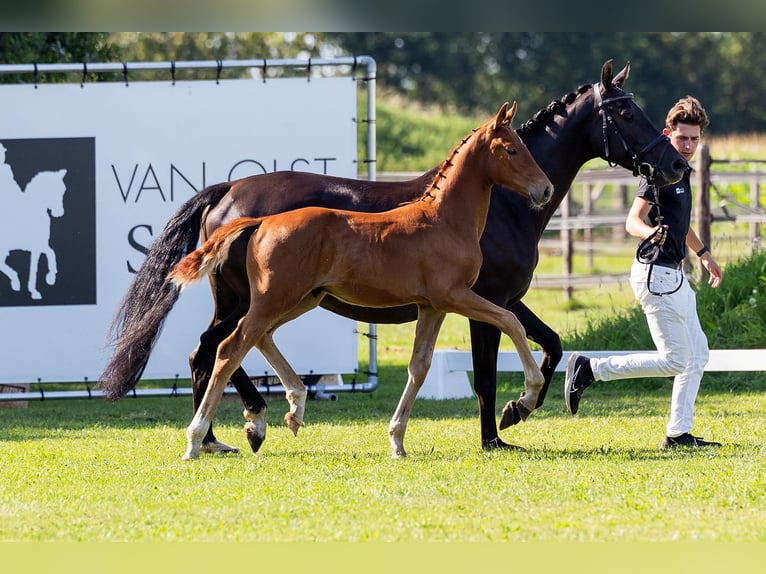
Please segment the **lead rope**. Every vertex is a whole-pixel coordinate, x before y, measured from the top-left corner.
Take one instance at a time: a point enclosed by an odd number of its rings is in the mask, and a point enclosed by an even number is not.
[[[640,241],[636,253],[636,258],[640,263],[649,265],[646,282],[647,289],[652,294],[658,296],[662,296],[674,294],[681,288],[684,278],[683,271],[681,274],[681,279],[678,284],[673,290],[666,292],[658,292],[653,290],[651,286],[651,279],[655,264],[659,256],[661,246],[659,242],[653,242],[652,239],[663,233],[662,223],[663,217],[661,214],[659,198],[659,192],[656,185],[653,180],[647,177],[647,180],[654,197],[654,203],[657,213],[656,220],[659,228],[648,237]]]

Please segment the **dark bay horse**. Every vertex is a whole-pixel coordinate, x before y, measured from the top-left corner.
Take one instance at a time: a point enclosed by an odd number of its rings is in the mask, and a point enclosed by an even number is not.
[[[278,375],[291,407],[284,420],[296,435],[304,417],[307,389],[274,343],[272,335],[279,326],[318,306],[326,295],[353,305],[377,308],[415,304],[419,310],[406,387],[388,428],[393,457],[405,457],[404,436],[413,404],[429,368],[439,330],[447,311],[494,325],[512,338],[521,358],[525,374],[525,391],[518,408],[527,414],[535,408],[544,379],[528,347],[525,331],[513,313],[480,297],[471,288],[479,274],[482,258],[479,242],[485,226],[493,184],[502,184],[531,200],[534,207],[549,201],[553,187],[518,135],[509,127],[516,111],[516,101],[510,109],[504,103],[496,115],[463,140],[440,167],[420,199],[384,212],[365,212],[309,207],[257,218],[240,217],[217,229],[201,247],[176,264],[169,276],[181,288],[219,268],[224,276],[237,272],[235,287],[241,286],[240,300],[250,299],[249,307],[231,334],[219,344],[209,386],[187,430],[188,447],[183,459],[198,458],[213,416],[228,381],[253,346],[259,350]],[[248,413],[257,442],[265,439],[266,409]]]
[[[554,198],[541,210],[530,209],[529,201],[498,186],[492,194],[486,227],[480,243],[484,261],[473,290],[488,300],[513,311],[524,326],[529,339],[541,345],[543,352],[541,367],[546,382],[536,404],[541,406],[562,352],[559,336],[520,301],[529,288],[538,259],[538,241],[582,165],[596,156],[644,176],[650,173],[659,185],[679,180],[686,163],[623,88],[629,73],[629,64],[615,76],[611,60],[602,65],[600,83],[585,85],[542,110],[516,130],[554,186]],[[319,186],[312,175],[296,173],[287,179],[283,173],[261,175],[212,186],[193,196],[176,212],[152,246],[120,306],[113,325],[115,348],[101,378],[111,399],[119,398],[137,384],[164,320],[178,297],[178,288],[165,279],[172,266],[196,247],[201,232],[203,239],[235,217],[268,215],[310,205],[370,212],[386,210],[419,197],[435,176],[436,169],[405,183],[367,182],[337,178],[324,178]],[[496,366],[501,331],[491,324],[470,320],[475,389],[479,404],[482,446],[487,449],[510,447],[499,438],[496,420]],[[190,357],[195,412],[202,399],[213,367],[216,344],[230,334],[250,302],[241,301],[219,273],[213,272],[210,280],[216,307],[210,325]],[[356,307],[327,295],[320,306],[359,321],[377,323],[401,323],[417,319],[416,305],[388,309]],[[231,380],[243,399],[247,411],[260,412],[267,404],[242,368],[234,372]],[[216,441],[211,428],[202,447],[212,451],[234,450]],[[518,421],[520,417],[509,402],[502,415],[501,428]],[[250,442],[254,451],[260,445]]]

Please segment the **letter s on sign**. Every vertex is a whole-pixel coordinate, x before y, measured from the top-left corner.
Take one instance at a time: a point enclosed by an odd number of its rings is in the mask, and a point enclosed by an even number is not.
[[[136,232],[141,229],[148,231],[150,240],[148,244],[151,244],[151,239],[153,235],[153,231],[151,225],[141,224],[142,225],[137,225],[130,229],[128,236],[128,242],[131,247],[144,255],[148,254],[149,247],[139,242],[136,238]],[[131,265],[130,261],[126,261],[127,265],[128,271],[133,274],[137,273],[137,268],[135,268]]]

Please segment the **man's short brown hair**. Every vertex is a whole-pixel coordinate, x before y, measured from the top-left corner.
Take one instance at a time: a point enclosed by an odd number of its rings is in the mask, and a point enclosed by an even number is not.
[[[697,99],[689,95],[680,99],[669,111],[666,117],[665,125],[668,130],[673,131],[678,123],[700,126],[701,131],[708,126],[709,122],[707,114],[705,110]]]

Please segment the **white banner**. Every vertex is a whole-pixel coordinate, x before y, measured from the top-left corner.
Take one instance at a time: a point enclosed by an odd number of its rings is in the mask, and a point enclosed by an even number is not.
[[[356,178],[356,85],[347,78],[288,79],[175,82],[154,82],[27,85],[0,85],[0,202],[3,220],[0,230],[0,382],[96,380],[109,356],[104,346],[107,329],[143,255],[175,211],[188,197],[208,185],[253,174],[284,170],[307,171]],[[280,329],[274,339],[298,373],[350,373],[358,366],[356,323],[318,309]],[[168,319],[143,378],[189,377],[188,356],[212,316],[212,299],[206,280],[184,291]],[[273,372],[255,350],[243,364],[252,376]]]

